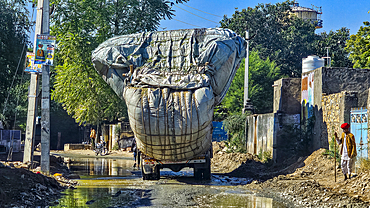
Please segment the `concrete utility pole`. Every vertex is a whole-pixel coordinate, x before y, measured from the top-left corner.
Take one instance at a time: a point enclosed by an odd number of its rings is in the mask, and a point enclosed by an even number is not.
[[[37,112],[37,107],[38,81],[38,74],[32,71],[31,76],[28,99],[28,105],[27,122],[25,140],[24,152],[23,161],[24,163],[33,161],[33,148],[35,140],[35,123]],[[37,10],[36,23],[34,43],[34,49],[33,51],[36,55],[36,46],[37,34],[41,34],[42,24],[42,18],[43,14],[42,10],[43,4],[43,0],[38,0]]]
[[[246,50],[245,67],[244,85],[244,96],[243,105],[244,105],[243,109],[243,113],[249,112],[247,111],[253,112],[253,107],[248,97],[248,86],[249,76],[248,78],[249,72],[249,32],[250,31],[246,30],[246,39],[247,45]]]
[[[48,65],[42,65],[42,102],[41,106],[42,110],[41,115],[42,116],[41,121],[41,171],[49,173],[50,169],[50,110],[50,87],[49,82],[50,78],[49,75],[50,69]],[[35,120],[37,112],[37,101],[36,97],[38,90],[38,73],[32,73],[31,76],[28,111],[27,120],[26,137],[23,162],[33,161],[33,149],[35,134]],[[37,35],[41,34],[45,35],[49,35],[49,0],[38,0],[37,12],[34,47],[34,53],[36,54]]]
[[[41,162],[41,171],[45,172],[49,174],[50,170],[50,87],[49,83],[50,79],[50,65],[42,65],[42,88],[41,111]],[[49,0],[38,0],[43,2],[43,7],[42,30],[42,34],[49,35]]]

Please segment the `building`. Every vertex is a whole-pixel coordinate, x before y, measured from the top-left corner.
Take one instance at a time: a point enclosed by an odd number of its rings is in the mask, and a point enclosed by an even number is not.
[[[370,69],[360,69],[329,67],[323,67],[323,60],[318,58],[321,64],[317,66],[313,63],[311,69],[304,68],[301,78],[284,78],[274,82],[274,99],[273,112],[269,114],[256,114],[247,117],[246,124],[246,146],[249,153],[256,154],[263,152],[271,152],[272,157],[275,162],[279,163],[293,157],[307,155],[320,148],[324,148],[329,149],[329,143],[332,141],[334,132],[341,133],[340,125],[345,122],[350,123],[351,127],[351,131],[355,136],[357,146],[358,156],[363,157],[368,157],[370,149],[369,142],[370,135],[369,134],[370,125],[367,121],[370,111],[366,110],[370,107]]]
[[[292,7],[291,8],[291,13],[298,17],[302,19],[311,21],[311,23],[315,25],[316,29],[322,28],[323,26],[323,21],[321,20],[322,8],[320,7],[311,6],[314,8],[309,8],[300,6],[299,3],[294,3]]]

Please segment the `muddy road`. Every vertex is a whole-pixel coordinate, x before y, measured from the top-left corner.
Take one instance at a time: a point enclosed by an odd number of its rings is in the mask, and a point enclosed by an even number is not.
[[[250,183],[252,179],[244,178],[235,178],[222,175],[213,174],[211,181],[200,181],[194,180],[192,169],[184,169],[179,172],[173,172],[168,169],[161,170],[161,176],[159,181],[144,181],[141,177],[141,171],[133,167],[134,162],[131,158],[123,159],[119,159],[104,157],[93,157],[85,158],[81,156],[79,157],[66,157],[64,158],[72,172],[81,176],[78,180],[79,184],[75,189],[67,189],[64,194],[55,207],[257,207],[272,207],[288,207],[270,198],[258,197],[243,186]]]

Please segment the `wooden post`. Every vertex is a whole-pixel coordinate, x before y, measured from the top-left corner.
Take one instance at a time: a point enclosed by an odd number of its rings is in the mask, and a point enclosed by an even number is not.
[[[337,168],[336,163],[336,136],[334,139],[334,155],[335,165],[334,169],[335,173],[334,172],[335,179],[335,183],[337,181],[336,178],[337,178],[336,175],[336,166]]]

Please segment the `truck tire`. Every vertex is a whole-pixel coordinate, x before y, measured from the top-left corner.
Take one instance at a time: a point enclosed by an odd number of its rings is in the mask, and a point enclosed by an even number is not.
[[[203,165],[199,167],[196,164],[194,167],[194,178],[197,180],[210,180],[211,178],[211,167],[210,154],[207,154],[205,160],[206,158],[206,163]]]
[[[195,180],[201,180],[202,178],[202,170],[200,168],[194,167],[194,176]]]
[[[143,180],[159,180],[160,178],[160,168],[157,166],[155,166],[154,171],[153,173],[147,174],[144,173],[143,167],[141,167],[142,172],[142,176]]]
[[[206,161],[206,167],[207,168],[203,169],[203,179],[206,180],[211,180],[211,169],[210,162],[210,158],[207,158]]]

